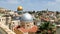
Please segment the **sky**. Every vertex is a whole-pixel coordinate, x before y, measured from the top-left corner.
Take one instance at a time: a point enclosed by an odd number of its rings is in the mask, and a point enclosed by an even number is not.
[[[22,6],[24,11],[29,11],[33,10],[37,11],[42,10],[46,10],[46,9],[54,11],[60,11],[60,0],[0,0],[0,7],[1,7],[13,10],[17,10],[17,9],[18,6]]]

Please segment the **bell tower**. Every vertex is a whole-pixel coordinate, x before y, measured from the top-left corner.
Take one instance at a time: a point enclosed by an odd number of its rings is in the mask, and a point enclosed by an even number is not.
[[[25,29],[33,28],[31,27],[34,26],[33,19],[33,17],[28,13],[26,13],[22,15],[21,20],[22,21],[21,24],[22,25],[26,28]]]

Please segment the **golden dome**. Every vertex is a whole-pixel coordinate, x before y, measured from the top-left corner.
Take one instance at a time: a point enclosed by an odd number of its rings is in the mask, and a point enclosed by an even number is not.
[[[23,7],[22,6],[18,6],[17,11],[19,11],[23,10]]]

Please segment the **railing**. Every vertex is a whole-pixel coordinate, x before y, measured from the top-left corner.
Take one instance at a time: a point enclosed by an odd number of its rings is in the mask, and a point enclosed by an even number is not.
[[[5,25],[1,23],[0,22],[0,27],[6,32],[9,34],[16,34],[11,30]]]

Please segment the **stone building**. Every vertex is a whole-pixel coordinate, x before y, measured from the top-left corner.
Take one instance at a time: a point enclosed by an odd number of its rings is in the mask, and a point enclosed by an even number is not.
[[[14,27],[14,32],[17,34],[35,34],[36,30],[37,32],[37,27],[38,26],[34,25],[33,18],[29,13],[26,13],[22,15],[20,21],[21,21],[20,26],[18,26]]]
[[[16,26],[20,25],[20,20],[15,20],[11,21],[11,22],[10,26],[9,26],[12,31],[14,30],[12,29]]]

